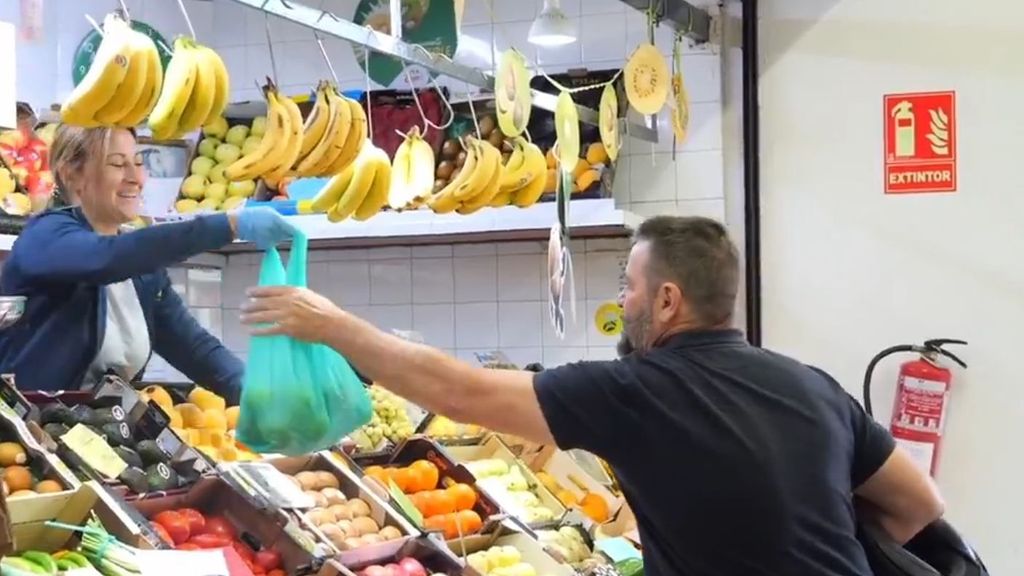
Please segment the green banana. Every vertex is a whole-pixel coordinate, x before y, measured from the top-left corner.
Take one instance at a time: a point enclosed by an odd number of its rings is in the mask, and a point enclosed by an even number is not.
[[[40,566],[26,559],[19,557],[4,557],[0,562],[0,566],[4,571],[5,576],[9,573],[17,575],[26,573],[31,574],[47,574],[47,572]]]
[[[41,551],[32,550],[20,553],[20,557],[39,566],[44,570],[46,574],[57,574],[57,565],[53,558],[47,553]]]
[[[85,568],[92,567],[92,565],[84,555],[78,552],[71,551],[66,553],[61,556],[61,559],[70,561],[78,567],[81,568]]]

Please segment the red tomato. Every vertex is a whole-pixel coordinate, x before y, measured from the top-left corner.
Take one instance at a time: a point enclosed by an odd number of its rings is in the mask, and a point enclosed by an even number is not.
[[[207,549],[223,548],[231,545],[231,540],[225,536],[216,534],[206,533],[193,536],[188,541],[202,548]]]
[[[188,521],[179,514],[173,511],[165,511],[154,516],[153,521],[162,526],[170,536],[175,545],[185,543],[189,539],[190,533]]]
[[[186,519],[188,522],[191,534],[199,534],[203,533],[206,521],[205,517],[198,510],[191,508],[182,508],[177,510],[180,516]]]
[[[232,524],[224,518],[220,516],[207,516],[203,533],[210,534],[215,534],[225,536],[230,540],[234,540],[236,537],[236,531]]]
[[[200,550],[200,547],[193,543],[188,542],[186,543],[180,544],[175,547],[176,550]]]
[[[269,571],[280,568],[281,564],[281,557],[280,553],[274,550],[265,549],[257,552],[255,555],[254,563],[264,569],[264,571]]]
[[[270,571],[269,571],[266,576],[287,576],[287,574],[284,570],[280,569],[275,569]]]
[[[163,541],[169,545],[173,546],[174,542],[170,535],[165,528],[161,525],[155,522],[150,522],[150,526],[154,531]]]

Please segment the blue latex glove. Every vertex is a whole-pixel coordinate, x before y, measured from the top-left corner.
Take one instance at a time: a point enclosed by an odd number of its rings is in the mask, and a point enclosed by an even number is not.
[[[254,207],[241,210],[237,213],[237,235],[240,240],[254,242],[259,249],[267,249],[291,238],[298,231],[276,211],[267,207]]]

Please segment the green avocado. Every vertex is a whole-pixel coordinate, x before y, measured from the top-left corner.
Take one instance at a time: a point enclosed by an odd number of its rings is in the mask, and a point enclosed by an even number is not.
[[[97,422],[101,424],[117,423],[125,421],[125,414],[123,409],[119,406],[114,406],[112,407],[102,408],[94,410],[94,417]]]
[[[131,431],[127,424],[123,422],[111,422],[103,425],[101,429],[108,443],[112,446],[130,446],[132,443]]]
[[[103,424],[96,417],[96,411],[88,406],[84,405],[78,405],[71,408],[71,419],[74,424],[78,424],[79,423],[88,425],[91,427],[98,427]]]
[[[135,450],[139,455],[146,466],[151,466],[160,463],[169,463],[170,457],[154,440],[143,440],[136,443]]]
[[[135,493],[144,493],[149,491],[149,483],[147,473],[136,467],[129,467],[118,476],[118,480]]]
[[[146,477],[150,491],[165,491],[178,487],[178,477],[176,472],[164,463],[157,463],[146,468]]]
[[[76,423],[69,408],[62,404],[58,403],[54,403],[43,406],[40,411],[40,421],[44,426],[53,423],[58,423],[66,426],[70,426]]]
[[[69,428],[61,422],[51,422],[44,425],[43,429],[51,438],[55,440],[68,432]]]
[[[131,467],[139,468],[143,468],[143,462],[140,456],[135,451],[128,447],[122,446],[115,446],[113,449],[123,461]]]

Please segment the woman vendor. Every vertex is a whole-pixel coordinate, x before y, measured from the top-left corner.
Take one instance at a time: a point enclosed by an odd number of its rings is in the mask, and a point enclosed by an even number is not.
[[[0,294],[27,296],[25,311],[20,321],[0,333],[0,374],[14,374],[18,389],[46,391],[88,389],[110,372],[127,381],[139,380],[152,353],[157,353],[189,378],[223,396],[230,404],[238,402],[244,364],[198,323],[172,287],[165,267],[227,244],[238,238],[264,248],[290,239],[295,230],[273,209],[247,209],[232,213],[199,216],[192,220],[122,232],[121,227],[139,216],[146,175],[133,130],[115,128],[58,127],[50,154],[59,196],[68,205],[33,217],[15,242],[0,274]]]

